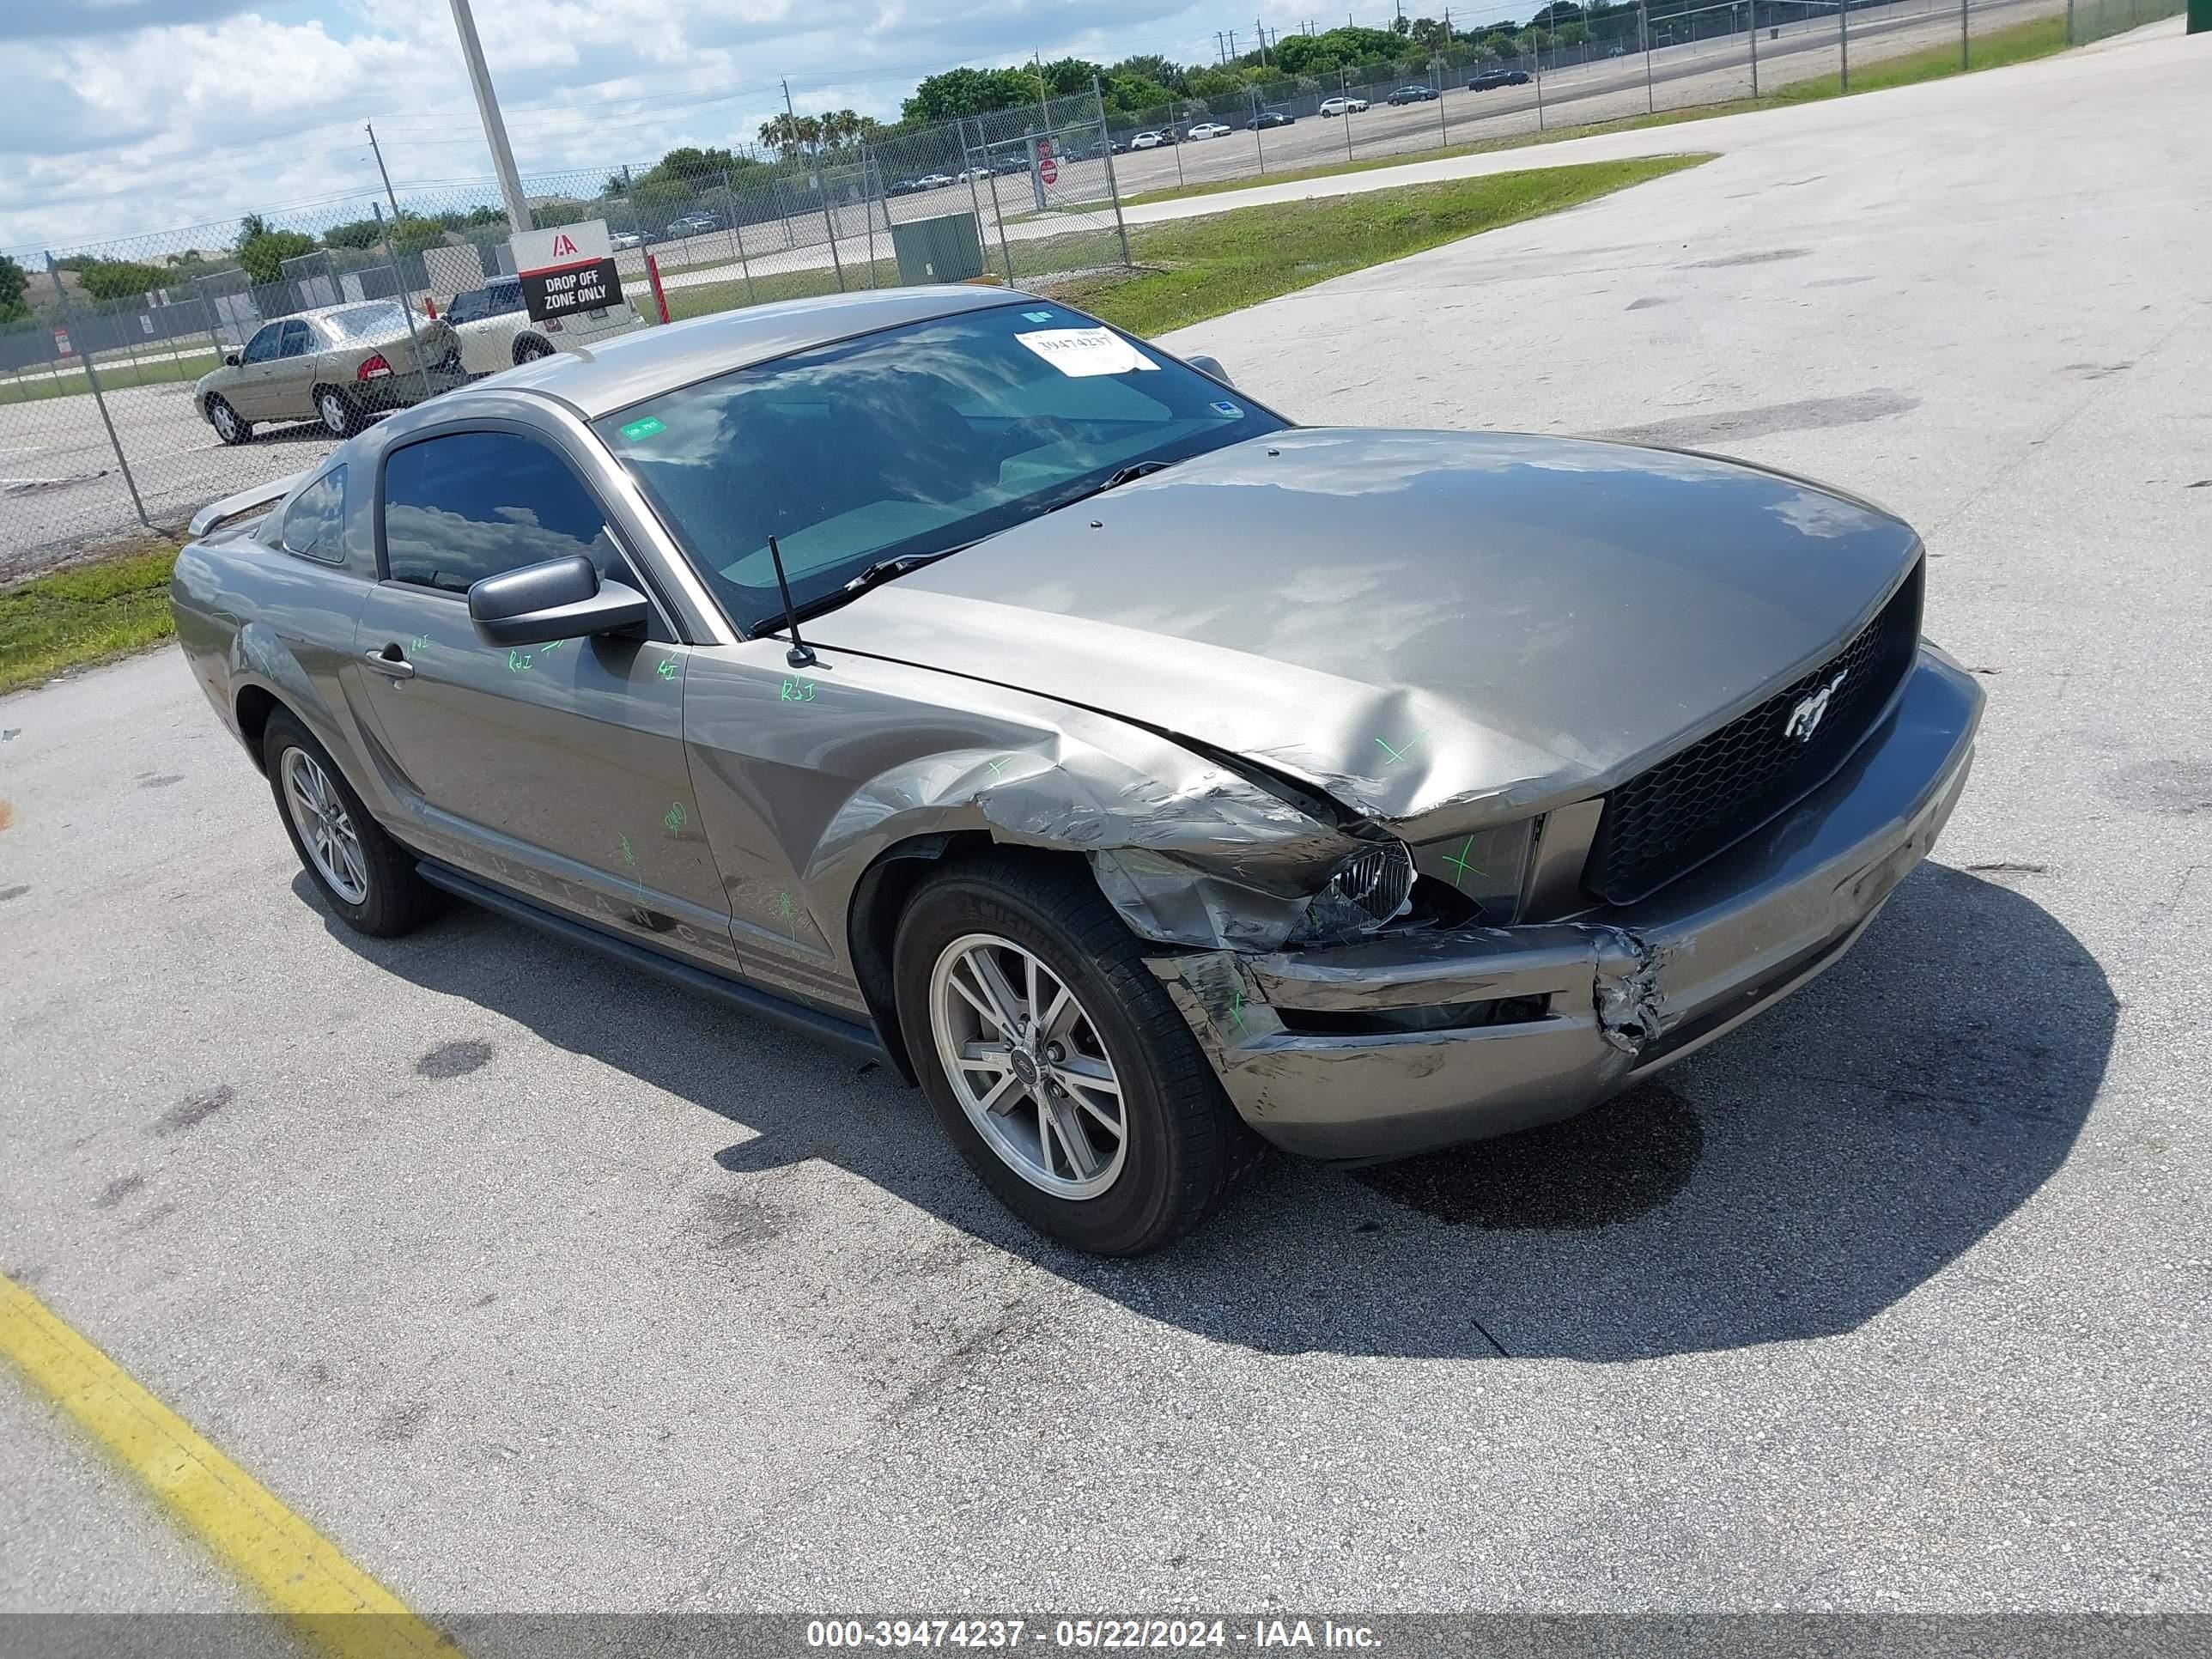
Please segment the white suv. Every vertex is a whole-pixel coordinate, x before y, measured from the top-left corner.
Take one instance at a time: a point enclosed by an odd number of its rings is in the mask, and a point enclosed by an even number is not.
[[[462,367],[471,374],[487,374],[566,349],[571,349],[642,326],[641,319],[627,302],[540,323],[532,322],[527,316],[519,277],[493,277],[481,289],[456,295],[444,317],[459,338]]]
[[[1318,112],[1322,117],[1332,117],[1367,111],[1370,107],[1368,100],[1346,96],[1335,96],[1325,100],[1320,104]]]

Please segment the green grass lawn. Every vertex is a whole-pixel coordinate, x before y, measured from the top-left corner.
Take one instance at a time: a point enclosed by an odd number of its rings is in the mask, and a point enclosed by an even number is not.
[[[168,637],[173,630],[167,586],[177,549],[149,538],[137,550],[109,559],[40,576],[0,592],[0,694],[38,683],[66,667],[84,665],[130,653]]]
[[[1124,209],[1158,202],[1179,200],[1473,155],[1540,146],[1600,134],[1676,125],[1763,109],[1790,106],[1844,95],[1838,74],[1832,73],[1786,84],[1757,98],[1750,98],[1425,150],[1401,152],[1279,173],[1168,188],[1122,198]],[[1971,39],[1970,67],[1978,72],[2051,55],[2066,48],[2064,20],[2053,15]],[[1952,41],[1906,54],[1869,61],[1852,70],[1850,95],[1961,74],[1959,45]]]
[[[1694,154],[1547,168],[1224,211],[1221,214],[1131,228],[1132,255],[1141,269],[1133,275],[1114,271],[1052,284],[1053,292],[1135,334],[1150,337],[1346,274],[1498,227],[1559,210],[1711,160]]]
[[[176,359],[142,359],[135,363],[127,354],[111,356],[103,353],[95,366],[104,391],[138,386],[193,381],[217,366],[217,360],[212,351]],[[53,366],[51,370],[0,374],[0,406],[89,393],[90,386],[81,362]]]

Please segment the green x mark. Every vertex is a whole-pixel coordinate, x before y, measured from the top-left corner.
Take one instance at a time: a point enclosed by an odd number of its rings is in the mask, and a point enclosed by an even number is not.
[[[1454,878],[1454,885],[1458,888],[1462,885],[1471,863],[1467,855],[1472,845],[1473,837],[1470,834],[1457,854],[1445,856],[1442,862],[1456,869],[1458,872]],[[1482,872],[1485,866],[1473,864],[1472,868],[1477,872]]]
[[[1010,762],[1011,756],[986,763],[995,779],[1000,775],[1005,766]]]
[[[1378,737],[1374,739],[1380,746],[1384,748],[1389,757],[1385,765],[1404,759],[1410,750],[1428,735],[1428,731],[1425,730],[1407,742],[1402,749],[1394,747],[1385,740]]]
[[[1235,1029],[1240,1031],[1243,1030],[1245,1023],[1243,1012],[1244,994],[1239,989],[1232,993],[1232,1000],[1230,1011]]]

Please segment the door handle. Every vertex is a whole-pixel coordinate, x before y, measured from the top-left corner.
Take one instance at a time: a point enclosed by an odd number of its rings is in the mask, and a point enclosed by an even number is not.
[[[411,679],[416,672],[414,666],[398,653],[401,648],[394,642],[379,650],[372,650],[364,653],[366,663],[374,669],[396,680]]]

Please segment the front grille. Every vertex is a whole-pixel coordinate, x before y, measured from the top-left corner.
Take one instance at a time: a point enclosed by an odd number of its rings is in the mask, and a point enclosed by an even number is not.
[[[1610,793],[1585,866],[1583,884],[1590,894],[1616,905],[1640,899],[1727,848],[1823,782],[1863,738],[1911,666],[1919,641],[1923,577],[1918,564],[1874,620],[1833,657],[1758,706]],[[1788,729],[1797,706],[1830,684],[1843,672],[1809,739]]]

